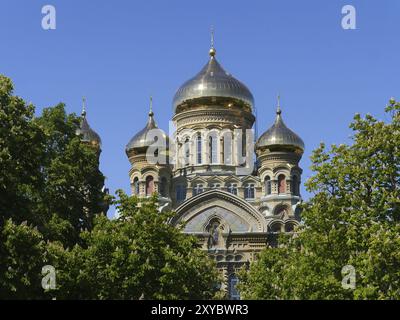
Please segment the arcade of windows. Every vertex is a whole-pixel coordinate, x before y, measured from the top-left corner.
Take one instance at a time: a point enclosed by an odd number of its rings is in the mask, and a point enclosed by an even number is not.
[[[193,186],[192,191],[193,197],[207,190],[214,189],[221,189],[221,183],[211,183],[207,189],[203,183],[198,183]],[[244,194],[244,198],[250,200],[255,199],[256,195],[255,191],[256,185],[255,183],[247,183],[243,185]],[[284,174],[280,174],[277,179],[277,188],[278,194],[287,194],[287,189],[286,178]],[[299,195],[299,181],[296,175],[293,175],[291,183],[291,190],[290,192],[294,195]],[[239,185],[236,183],[227,183],[225,186],[225,190],[230,193],[234,195],[238,195],[238,191]],[[265,195],[272,195],[272,181],[270,176],[266,176],[265,181]],[[177,187],[177,199],[181,199],[178,196],[178,192],[182,192]]]
[[[194,140],[195,144],[194,151],[195,157],[192,161],[191,145],[192,147],[191,139],[187,137],[183,139],[184,143],[180,153],[183,159],[182,163],[185,167],[194,163],[197,165],[208,164],[224,164],[229,165],[233,164],[233,151],[234,151],[232,135],[230,132],[223,132],[221,139],[217,132],[211,132],[206,139],[206,143],[203,145],[203,137],[201,133],[197,133]],[[243,144],[239,146],[240,148],[238,151],[245,157],[246,149],[245,134],[242,135],[243,140]]]
[[[145,196],[151,196],[155,191],[154,177],[150,175],[146,177],[145,184]],[[247,183],[243,186],[244,192],[244,199],[255,199],[255,183]],[[286,178],[284,174],[280,174],[277,179],[277,188],[278,194],[286,194],[287,192]],[[162,197],[169,197],[169,189],[168,182],[166,177],[162,177],[159,186],[159,192]],[[184,201],[186,198],[186,187],[182,185],[178,185],[176,188],[176,198],[178,202]],[[291,188],[290,192],[294,195],[299,195],[299,182],[298,177],[294,175],[291,182]],[[265,195],[272,195],[272,181],[270,176],[266,176],[264,181],[265,189]],[[226,183],[225,190],[234,195],[238,195],[238,183]],[[195,196],[205,191],[204,184],[199,183],[193,186],[192,192],[194,197]],[[136,195],[140,195],[140,185],[138,177],[135,177],[133,181],[133,188]],[[208,189],[221,189],[221,183],[211,183]]]
[[[145,195],[147,196],[151,196],[155,191],[155,186],[154,177],[150,175],[146,177],[145,182]],[[168,182],[166,177],[161,177],[159,185],[159,194],[163,197],[169,197],[169,195],[168,188],[169,190]],[[140,185],[138,177],[134,177],[133,184],[134,194],[139,195],[140,195]]]
[[[284,174],[280,174],[277,179],[277,188],[278,194],[286,194],[287,192],[286,178]],[[299,181],[297,176],[293,174],[291,182],[291,188],[290,192],[294,195],[298,196],[299,194]],[[271,195],[272,193],[272,181],[270,176],[266,176],[264,182],[265,190],[265,194],[267,195]]]

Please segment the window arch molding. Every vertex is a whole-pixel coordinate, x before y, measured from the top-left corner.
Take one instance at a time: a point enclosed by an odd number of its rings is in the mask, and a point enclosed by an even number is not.
[[[284,228],[285,232],[294,232],[294,230],[298,224],[292,221],[287,221],[286,223],[285,221],[285,224]]]
[[[283,231],[285,223],[283,221],[277,220],[278,221],[273,221],[268,227],[269,231],[275,233],[279,233]]]

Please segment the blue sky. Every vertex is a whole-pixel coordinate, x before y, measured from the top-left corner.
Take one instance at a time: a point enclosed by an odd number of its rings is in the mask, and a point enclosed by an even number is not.
[[[386,120],[383,109],[390,96],[399,97],[399,26],[400,0],[341,1],[337,0],[269,1],[176,1],[110,1],[2,0],[0,4],[0,73],[12,78],[16,94],[35,104],[38,115],[42,108],[64,102],[69,112],[81,113],[81,96],[86,96],[89,123],[101,136],[103,143],[101,169],[107,178],[107,185],[113,193],[119,187],[129,192],[129,164],[124,151],[126,143],[146,122],[150,95],[153,95],[156,118],[160,127],[168,130],[168,122],[172,115],[172,98],[176,90],[183,82],[197,73],[207,60],[210,41],[210,26],[214,24],[217,58],[224,68],[247,85],[254,95],[258,112],[259,134],[273,123],[277,95],[280,91],[284,119],[287,125],[302,137],[307,147],[301,165],[304,169],[303,182],[311,175],[309,157],[312,150],[322,141],[328,144],[349,142],[351,131],[348,126],[355,112],[370,113]],[[356,7],[357,30],[345,30],[341,28],[342,8],[346,3]],[[57,24],[56,30],[42,30],[42,7],[47,4],[55,5]],[[305,198],[310,197],[303,188],[302,193]]]

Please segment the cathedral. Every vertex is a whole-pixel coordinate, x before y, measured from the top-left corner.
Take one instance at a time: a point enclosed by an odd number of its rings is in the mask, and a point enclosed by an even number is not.
[[[223,69],[216,57],[216,50],[212,43],[207,63],[197,75],[183,83],[172,100],[174,133],[169,135],[158,128],[151,102],[147,122],[144,128],[132,137],[125,150],[131,166],[129,174],[132,195],[146,198],[157,192],[160,204],[159,210],[173,210],[176,214],[171,223],[175,225],[184,225],[184,232],[196,236],[200,245],[216,262],[218,268],[226,280],[224,285],[231,299],[239,299],[235,286],[237,282],[236,271],[256,258],[256,253],[267,247],[276,245],[277,234],[281,232],[292,232],[301,219],[297,206],[301,200],[300,189],[302,169],[298,166],[305,148],[301,138],[284,124],[279,98],[274,123],[258,139],[254,139],[255,107],[253,95],[245,85]],[[100,139],[88,125],[84,113],[83,122],[85,128],[83,136],[87,139]],[[155,155],[156,161],[148,155]]]

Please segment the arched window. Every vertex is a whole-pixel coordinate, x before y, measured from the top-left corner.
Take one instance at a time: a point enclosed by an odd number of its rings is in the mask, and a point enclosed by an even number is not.
[[[217,138],[215,134],[209,136],[209,163],[216,163],[218,162],[217,147]]]
[[[139,185],[139,181],[138,177],[135,177],[134,180],[133,185],[134,183],[134,191],[135,195],[139,195],[140,191]]]
[[[229,299],[232,300],[240,300],[240,295],[237,289],[237,285],[239,281],[237,276],[235,274],[231,274],[228,279],[228,289]]]
[[[278,176],[278,192],[279,194],[286,193],[286,182],[285,175],[282,174]]]
[[[293,232],[294,230],[294,224],[292,223],[286,223],[285,226],[285,232]]]
[[[148,176],[146,179],[146,196],[149,196],[153,194],[154,192],[154,178],[152,176]]]
[[[200,132],[197,136],[196,145],[197,143],[197,164],[201,164],[202,162],[202,138]]]
[[[229,185],[228,183],[227,190],[227,191],[235,195],[237,195],[237,190],[238,192],[237,186],[238,185],[234,183],[230,183]]]
[[[254,184],[247,184],[245,188],[245,199],[254,199],[255,197],[255,189]]]
[[[266,176],[265,181],[265,189],[266,195],[270,195],[271,193],[271,180],[270,176]]]
[[[186,138],[185,142],[184,143],[184,164],[185,166],[189,165],[190,161],[190,142],[189,138]]]
[[[203,192],[203,184],[198,184],[194,186],[193,189],[193,196],[197,195]]]
[[[282,226],[284,226],[280,223],[276,223],[271,226],[271,231],[274,233],[278,233],[282,231]]]
[[[168,183],[166,177],[162,177],[161,179],[160,186],[160,195],[163,197],[167,197]]]
[[[299,184],[298,179],[296,175],[295,174],[292,178],[292,194],[295,195],[299,195]]]

